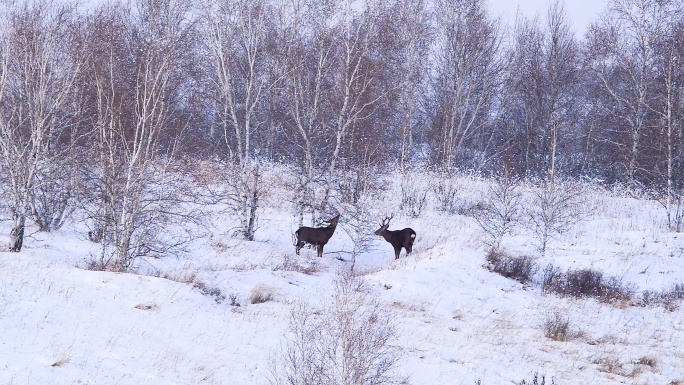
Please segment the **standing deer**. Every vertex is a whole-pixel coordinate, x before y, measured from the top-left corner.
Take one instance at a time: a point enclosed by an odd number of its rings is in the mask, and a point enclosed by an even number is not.
[[[400,252],[402,247],[406,249],[407,256],[411,254],[413,244],[416,237],[416,232],[410,228],[405,228],[401,230],[392,231],[388,229],[390,222],[393,217],[393,215],[382,220],[381,226],[375,233],[376,235],[384,237],[386,241],[390,243],[393,247],[395,252],[395,259],[399,259]]]
[[[338,223],[340,215],[339,214],[327,221],[329,225],[325,227],[318,228],[304,227],[300,227],[295,233],[297,240],[296,245],[296,253],[298,256],[301,249],[306,243],[317,246],[317,253],[318,257],[322,257],[323,249],[324,246],[332,236]]]

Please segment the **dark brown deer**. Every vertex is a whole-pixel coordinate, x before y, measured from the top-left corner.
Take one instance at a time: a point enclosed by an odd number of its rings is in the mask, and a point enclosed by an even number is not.
[[[383,219],[381,226],[375,233],[377,235],[382,237],[393,246],[395,253],[395,259],[399,259],[400,252],[402,247],[406,249],[407,257],[412,251],[412,246],[416,237],[416,232],[410,228],[405,228],[401,230],[392,231],[387,229],[393,216],[390,217]]]
[[[325,227],[316,228],[308,227],[300,227],[295,233],[297,241],[295,245],[296,247],[296,253],[298,256],[301,249],[306,243],[317,246],[317,253],[318,257],[322,257],[323,249],[324,246],[332,236],[338,223],[340,215],[339,214],[327,221],[329,225]]]

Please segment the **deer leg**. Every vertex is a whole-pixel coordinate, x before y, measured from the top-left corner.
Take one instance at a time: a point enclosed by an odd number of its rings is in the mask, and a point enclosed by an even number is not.
[[[318,257],[321,257],[322,258],[323,249],[323,245],[322,244],[318,244],[317,247],[317,251]]]
[[[296,255],[300,255],[300,250],[305,244],[305,242],[301,241],[299,241],[296,246]]]
[[[395,252],[395,260],[398,260],[399,258],[401,247],[401,246],[394,248]]]

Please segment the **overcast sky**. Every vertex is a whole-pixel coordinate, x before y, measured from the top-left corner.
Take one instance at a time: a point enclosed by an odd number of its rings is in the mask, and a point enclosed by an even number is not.
[[[491,11],[491,15],[495,17],[500,16],[504,22],[511,26],[514,24],[516,12],[519,10],[522,14],[532,17],[537,14],[543,19],[545,16],[548,5],[554,0],[487,0]],[[607,3],[607,0],[565,0],[565,8],[577,37],[582,38],[589,24],[597,18]]]

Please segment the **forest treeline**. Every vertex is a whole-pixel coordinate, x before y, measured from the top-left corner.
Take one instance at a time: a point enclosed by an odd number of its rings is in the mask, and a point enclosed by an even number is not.
[[[485,0],[136,0],[87,4],[55,0],[3,1],[0,8],[0,156],[5,208],[14,222],[10,250],[19,251],[27,218],[44,231],[59,228],[77,205],[86,211],[91,240],[102,243],[101,265],[105,263],[108,245],[114,245],[111,258],[124,266],[136,255],[163,251],[147,240],[160,232],[152,225],[178,204],[159,191],[170,183],[168,167],[174,159],[220,160],[226,186],[223,196],[232,201],[242,220],[245,238],[253,239],[259,192],[260,161],[288,163],[298,176],[298,215],[322,213],[335,189],[334,176],[350,170],[358,175],[375,168],[406,170],[418,166],[444,170],[466,170],[489,174],[502,171],[543,180],[584,177],[654,190],[677,203],[684,183],[684,3],[680,0],[609,0],[604,11],[582,36],[576,36],[560,1],[553,3],[545,14],[532,19],[519,14],[513,27],[506,27],[488,12]]]

